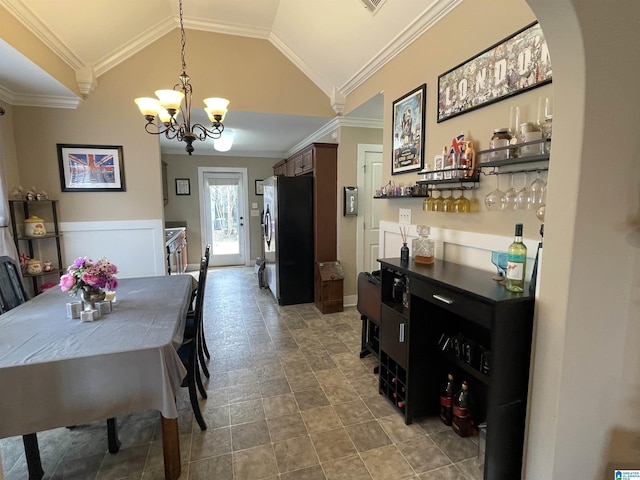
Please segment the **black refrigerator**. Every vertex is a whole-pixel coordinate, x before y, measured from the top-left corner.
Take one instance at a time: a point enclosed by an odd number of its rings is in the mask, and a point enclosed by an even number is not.
[[[268,285],[279,305],[288,305],[314,302],[314,243],[313,220],[313,176],[288,177],[284,176],[273,176],[263,180],[263,198],[264,202],[263,235],[265,257],[265,274]]]

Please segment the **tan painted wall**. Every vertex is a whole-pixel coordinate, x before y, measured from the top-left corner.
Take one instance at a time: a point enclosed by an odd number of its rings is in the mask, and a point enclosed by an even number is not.
[[[228,167],[247,168],[248,178],[248,207],[251,211],[251,203],[257,203],[259,212],[263,210],[263,197],[255,194],[255,180],[263,179],[273,174],[273,165],[278,160],[271,158],[206,156],[196,155],[189,157],[181,155],[163,155],[162,159],[168,164],[167,173],[168,179],[169,201],[165,208],[165,221],[187,221],[188,250],[189,264],[197,264],[202,253],[201,249],[200,200],[198,189],[198,167]],[[247,224],[250,237],[250,260],[262,255],[262,241],[260,221],[260,217],[253,217],[249,216]],[[175,196],[175,178],[189,178],[191,186],[191,196]]]
[[[24,186],[36,185],[38,189],[44,188],[54,198],[59,198],[62,221],[162,219],[164,212],[162,200],[160,157],[158,138],[144,133],[144,121],[133,101],[136,96],[151,95],[157,88],[169,88],[176,82],[179,71],[179,35],[174,31],[100,77],[98,87],[76,110],[53,109],[17,106],[13,108],[13,123],[20,178]],[[281,113],[324,116],[331,115],[327,97],[266,41],[188,31],[187,59],[212,59],[206,62],[192,60],[188,72],[192,78],[194,89],[194,104],[206,96],[225,95],[232,100],[230,108]],[[127,192],[89,193],[61,193],[56,148],[57,143],[108,145],[123,145]],[[210,45],[216,45],[216,59],[214,63]],[[175,58],[175,62],[167,67],[166,57]]]
[[[358,272],[356,267],[357,251],[356,237],[357,233],[357,216],[343,216],[343,186],[357,186],[357,152],[358,144],[381,144],[383,133],[381,129],[346,127],[341,127],[338,151],[338,192],[339,196],[338,207],[338,259],[341,263],[345,271],[344,290],[344,296],[357,295],[357,276]],[[359,202],[368,200],[363,199],[360,194]]]
[[[13,127],[13,107],[7,104],[0,102],[0,106],[4,108],[6,112],[4,116],[0,117],[0,159],[3,164],[2,174],[5,185],[9,190],[9,194],[20,182],[16,153],[15,141]]]
[[[193,88],[193,108],[201,108],[203,99],[212,96],[223,97],[230,100],[229,110],[332,117],[336,115],[329,105],[328,97],[266,40],[187,30],[186,64]],[[127,71],[135,76],[135,96],[153,96],[153,92],[160,88],[170,88],[177,82],[180,71],[179,53],[180,39],[175,29],[127,61]],[[120,80],[131,80],[123,77],[120,72]]]
[[[466,0],[379,71],[347,98],[347,106],[350,110],[380,91],[384,91],[384,119],[385,131],[391,132],[392,102],[423,83],[427,84],[425,139],[425,163],[433,164],[433,157],[440,153],[443,145],[450,145],[453,137],[463,131],[473,139],[477,150],[489,148],[489,142],[494,128],[508,126],[510,106],[521,106],[528,110],[530,120],[536,120],[538,97],[553,97],[553,85],[548,85],[437,124],[437,96],[438,76],[533,21],[535,17],[524,2],[509,0],[484,1],[480,0]],[[471,199],[481,212],[469,215],[422,211],[422,201],[418,199],[397,199],[383,201],[382,219],[397,221],[399,208],[412,208],[412,223],[477,232],[511,235],[516,221],[525,222],[525,237],[536,238],[540,223],[535,216],[535,211],[487,212],[483,204],[485,196],[496,187],[496,178],[483,176],[477,189],[471,193]],[[398,184],[412,185],[419,177],[414,173],[391,176],[391,135],[383,135],[383,147],[385,183],[390,180]],[[513,180],[518,190],[524,185],[524,174],[517,174]],[[501,187],[508,187],[508,177],[501,177]],[[489,23],[492,28],[478,28]],[[529,175],[526,182],[531,183],[533,176]]]

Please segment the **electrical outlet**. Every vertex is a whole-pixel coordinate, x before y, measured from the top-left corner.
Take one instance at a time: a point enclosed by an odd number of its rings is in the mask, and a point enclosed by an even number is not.
[[[406,209],[400,208],[399,211],[399,223],[402,224],[411,224],[411,209]]]

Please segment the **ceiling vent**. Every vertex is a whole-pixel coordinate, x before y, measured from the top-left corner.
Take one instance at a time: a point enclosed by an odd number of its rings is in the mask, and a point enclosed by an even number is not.
[[[369,11],[373,14],[375,14],[380,8],[385,1],[386,0],[361,0],[361,1]]]

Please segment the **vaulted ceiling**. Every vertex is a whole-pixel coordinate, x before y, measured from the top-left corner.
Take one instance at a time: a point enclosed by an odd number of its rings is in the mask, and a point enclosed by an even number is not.
[[[365,0],[183,0],[184,28],[267,39],[316,84],[327,96],[327,102],[336,106],[336,114],[341,114],[340,106],[344,98],[418,36],[463,0],[385,0],[379,1]],[[178,26],[178,0],[93,0],[82,2],[71,0],[0,0],[0,4],[76,71],[79,79],[91,77],[99,83],[101,75]],[[0,38],[0,99],[14,105],[57,106],[72,107],[81,100]],[[280,118],[276,125],[288,124],[288,134],[302,140],[331,119],[308,119],[302,123],[299,118]],[[359,110],[356,114],[382,118],[379,98],[373,108]],[[257,122],[251,115],[237,115],[233,122]],[[365,2],[379,4],[374,14],[365,7]],[[280,147],[286,150],[292,140],[288,138]],[[233,149],[236,156],[241,150],[239,146]]]

